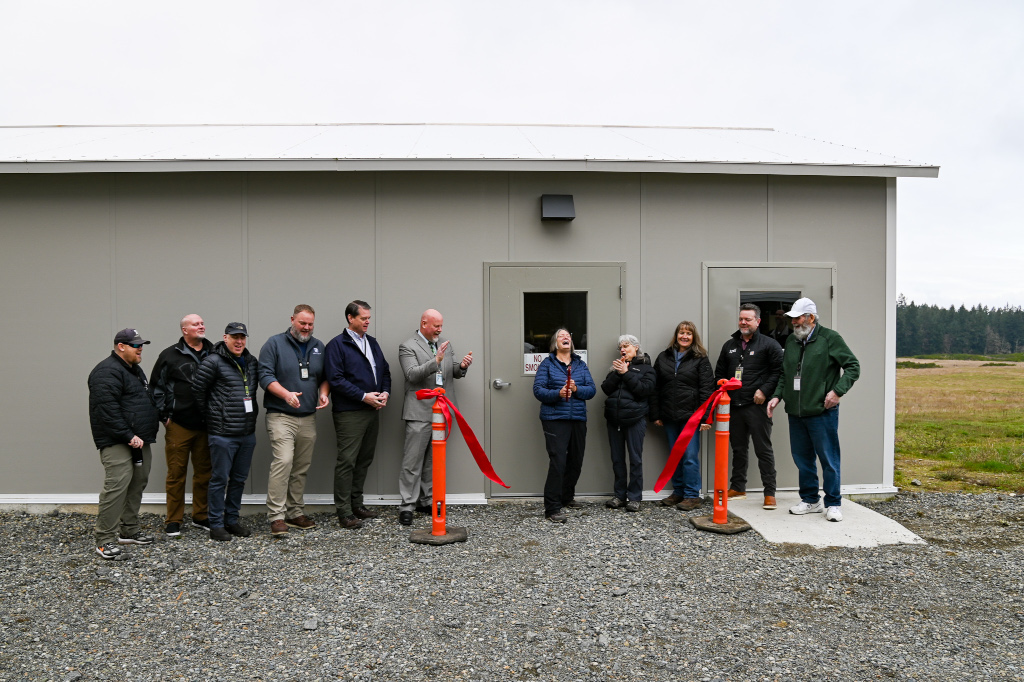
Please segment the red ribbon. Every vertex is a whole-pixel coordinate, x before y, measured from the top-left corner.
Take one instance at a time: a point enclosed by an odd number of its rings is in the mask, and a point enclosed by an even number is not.
[[[481,472],[490,480],[504,487],[509,488],[498,476],[494,470],[486,454],[472,430],[453,402],[435,389],[422,389],[416,391],[417,400],[424,400],[430,398],[436,398],[439,404],[446,423],[446,430],[445,441],[450,433],[451,421],[450,411],[454,413],[462,434]]]
[[[720,380],[718,389],[694,413],[687,422],[683,431],[680,435],[672,448],[667,462],[654,487],[654,492],[660,492],[671,478],[706,413],[706,423],[710,424],[713,420],[718,404],[725,392],[735,390],[741,387],[742,383],[739,379],[734,378],[726,380]]]

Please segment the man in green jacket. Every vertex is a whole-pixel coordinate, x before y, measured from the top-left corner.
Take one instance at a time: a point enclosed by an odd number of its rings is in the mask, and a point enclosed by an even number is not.
[[[824,512],[827,521],[842,521],[840,485],[840,445],[838,437],[838,408],[840,401],[859,377],[860,364],[839,333],[819,325],[815,303],[807,297],[796,301],[787,315],[793,319],[793,333],[787,338],[784,353],[782,376],[767,409],[769,419],[780,401],[784,401],[789,420],[792,456],[799,471],[800,504],[790,508],[790,513],[799,515]],[[819,498],[819,485],[816,460],[820,460],[824,479],[824,505]]]

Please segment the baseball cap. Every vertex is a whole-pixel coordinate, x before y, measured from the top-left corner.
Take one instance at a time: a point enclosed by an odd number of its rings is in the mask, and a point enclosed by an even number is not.
[[[116,333],[114,340],[114,344],[150,344],[150,341],[142,339],[136,329],[132,328],[126,328]]]
[[[242,334],[248,336],[246,325],[242,323],[238,322],[231,322],[226,326],[224,334],[229,335]]]
[[[810,298],[799,298],[793,305],[792,309],[785,314],[794,319],[801,316],[801,315],[810,314],[817,316],[816,304]]]

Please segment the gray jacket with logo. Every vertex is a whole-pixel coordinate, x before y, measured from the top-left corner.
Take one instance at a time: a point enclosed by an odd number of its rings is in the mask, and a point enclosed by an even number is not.
[[[315,413],[318,401],[319,387],[326,377],[324,364],[325,352],[325,345],[314,337],[310,338],[303,356],[298,342],[288,330],[282,333],[269,338],[262,347],[259,354],[259,386],[264,389],[264,406],[268,412],[277,412],[301,416],[306,416]],[[268,388],[275,380],[289,391],[302,392],[299,397],[300,403],[298,408],[291,407],[282,399],[272,394]],[[302,379],[301,369],[304,364],[308,368],[308,378]]]

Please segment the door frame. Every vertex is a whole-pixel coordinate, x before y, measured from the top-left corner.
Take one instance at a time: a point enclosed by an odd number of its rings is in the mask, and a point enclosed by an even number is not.
[[[621,261],[586,261],[566,262],[508,261],[483,261],[483,343],[488,352],[485,355],[483,364],[485,373],[484,398],[484,432],[483,445],[490,458],[491,446],[491,392],[489,384],[493,375],[490,348],[491,313],[490,308],[490,276],[492,268],[516,267],[557,268],[584,267],[619,267],[620,273],[619,319],[620,317],[619,333],[623,335],[625,326],[625,314],[627,262]],[[484,485],[486,498],[492,498],[492,485],[485,481]],[[518,497],[513,494],[506,497]]]

